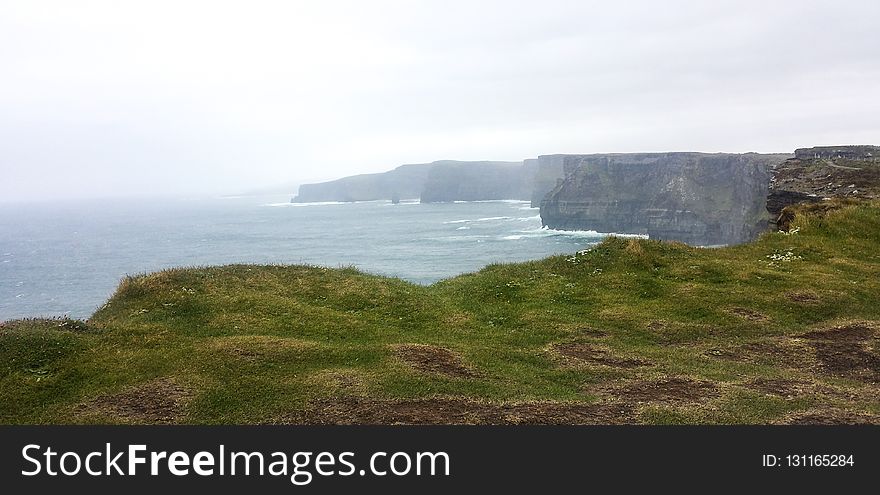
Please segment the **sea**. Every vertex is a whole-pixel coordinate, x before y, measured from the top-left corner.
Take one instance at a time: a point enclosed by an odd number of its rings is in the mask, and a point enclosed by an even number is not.
[[[28,316],[87,318],[112,295],[121,278],[168,268],[242,263],[265,264],[303,264],[336,267],[352,266],[369,273],[395,277],[425,285],[479,269],[491,263],[525,261],[582,250],[601,241],[606,235],[588,231],[559,231],[542,228],[538,209],[523,201],[486,201],[422,204],[415,200],[338,203],[290,203],[287,196],[245,196],[165,200],[98,200],[0,204],[0,321]]]

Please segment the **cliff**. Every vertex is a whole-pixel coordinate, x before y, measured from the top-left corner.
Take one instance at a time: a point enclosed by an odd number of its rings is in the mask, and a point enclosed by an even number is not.
[[[527,174],[525,165],[521,162],[470,162],[440,161],[435,163],[428,173],[427,179],[421,193],[420,198],[422,203],[463,201],[514,199],[529,199],[531,195],[531,176]]]
[[[579,230],[647,235],[651,238],[680,241],[696,245],[736,244],[751,240],[766,228],[769,217],[766,207],[771,168],[784,159],[786,155],[682,153],[656,153],[569,155],[563,157],[564,179],[541,202],[542,224],[554,229]]]
[[[795,151],[795,157],[786,161],[774,169],[769,188],[767,208],[772,220],[778,228],[786,229],[792,217],[792,213],[784,214],[782,210],[791,205],[807,202],[812,203],[820,202],[827,198],[841,197],[846,198],[871,199],[880,197],[880,147],[876,146],[859,145],[857,146],[834,146],[803,148]]]
[[[299,193],[291,202],[363,201],[400,198],[420,198],[422,202],[442,202],[511,199],[531,200],[535,208],[547,192],[554,187],[558,178],[562,177],[561,154],[518,162],[494,161],[461,161],[445,160],[422,164],[403,165],[389,172],[351,176],[332,181],[300,186]]]
[[[533,184],[531,198],[531,207],[538,207],[545,196],[557,186],[559,180],[565,177],[564,172],[563,165],[566,155],[560,154],[552,155],[541,155],[534,162],[534,167]]]
[[[300,185],[298,194],[291,202],[360,201],[391,199],[395,196],[402,198],[419,198],[429,171],[434,164],[411,164],[400,166],[388,172],[351,176],[328,182]]]

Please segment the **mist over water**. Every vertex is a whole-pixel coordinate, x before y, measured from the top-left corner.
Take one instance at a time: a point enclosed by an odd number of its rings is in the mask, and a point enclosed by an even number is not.
[[[498,201],[421,204],[413,200],[394,205],[389,202],[290,204],[286,196],[221,198],[184,201],[99,201],[4,205],[0,213],[0,320],[22,317],[66,315],[77,318],[86,318],[112,294],[122,276],[173,267],[247,263],[313,264],[333,267],[353,265],[367,272],[398,277],[418,284],[429,284],[448,277],[480,269],[490,263],[524,261],[580,250],[601,241],[604,235],[588,232],[565,232],[542,229],[538,210],[521,201]]]

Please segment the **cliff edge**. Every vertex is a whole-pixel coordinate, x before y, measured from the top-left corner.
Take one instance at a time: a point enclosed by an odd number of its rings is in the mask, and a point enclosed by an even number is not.
[[[829,198],[873,199],[880,198],[880,147],[863,145],[802,148],[795,151],[795,157],[787,160],[774,169],[769,188],[767,208],[776,227],[786,231],[794,213],[785,211],[786,207],[800,203],[817,203]]]
[[[791,155],[733,154],[711,154],[687,152],[649,153],[570,155],[563,156],[564,179],[541,201],[540,211],[543,224],[553,229],[574,230],[591,230],[610,233],[642,234],[654,239],[679,241],[694,245],[721,245],[742,243],[754,238],[768,226],[769,214],[765,208],[772,168]]]

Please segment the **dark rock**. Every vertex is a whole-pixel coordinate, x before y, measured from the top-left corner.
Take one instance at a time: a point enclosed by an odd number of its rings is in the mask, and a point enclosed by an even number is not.
[[[786,225],[793,218],[789,218],[781,224],[783,209],[789,206],[805,202],[813,203],[821,201],[823,197],[800,192],[784,190],[773,190],[771,189],[767,198],[766,208],[770,215],[771,222],[775,222],[780,229],[783,229],[783,224]]]

